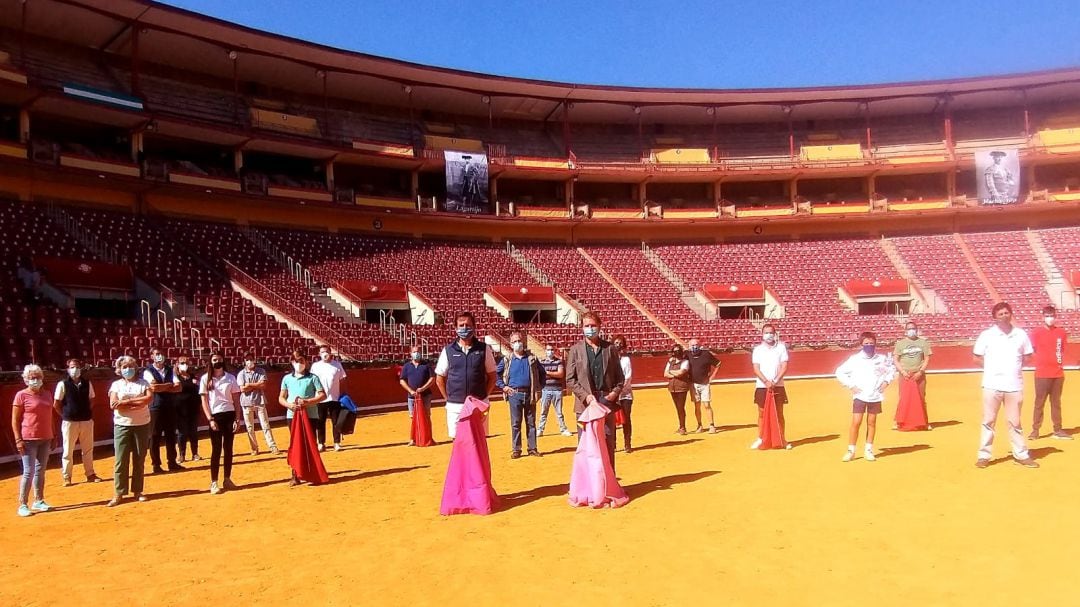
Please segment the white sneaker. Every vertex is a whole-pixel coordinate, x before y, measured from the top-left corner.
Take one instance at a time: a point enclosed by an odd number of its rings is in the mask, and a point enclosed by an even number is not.
[[[751,450],[755,450],[759,448],[763,442],[761,438],[757,438],[751,445],[750,448]]]
[[[842,458],[842,462],[849,462],[853,459],[855,452],[852,450],[847,450]]]
[[[215,495],[220,494],[221,490],[217,482],[213,482],[210,484],[210,488],[209,490],[210,494]]]
[[[334,451],[340,451],[342,450],[342,446],[340,444],[336,443],[335,443],[333,447]]]
[[[325,450],[325,445],[320,443],[318,443],[317,446],[317,450],[320,452],[324,452]]]
[[[865,450],[864,451],[864,458],[868,461],[876,461],[877,458],[875,456],[872,450],[868,449],[867,449]]]
[[[786,443],[785,448],[786,450],[790,450],[794,448],[793,447],[792,443]]]
[[[571,432],[567,429],[563,430],[562,429],[561,434],[564,436],[574,436],[574,433]]]

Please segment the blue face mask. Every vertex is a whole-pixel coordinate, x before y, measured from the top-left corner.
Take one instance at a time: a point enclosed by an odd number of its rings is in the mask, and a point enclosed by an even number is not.
[[[470,327],[464,326],[466,327],[459,327],[456,329],[456,333],[459,339],[469,339],[473,334],[474,330]]]
[[[875,356],[876,351],[876,345],[862,345],[862,351],[869,357]]]
[[[415,361],[419,361],[421,357],[419,352],[412,352],[411,355],[411,359]]]
[[[583,327],[583,333],[586,338],[592,338],[597,336],[599,332],[598,327],[592,326]]]
[[[121,370],[122,376],[126,379],[132,379],[136,374],[136,369],[130,367],[126,367]]]

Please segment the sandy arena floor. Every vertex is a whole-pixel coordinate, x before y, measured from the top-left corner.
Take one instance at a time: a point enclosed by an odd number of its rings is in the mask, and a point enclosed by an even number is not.
[[[206,459],[181,473],[146,477],[150,502],[105,509],[111,483],[61,488],[57,455],[50,461],[45,495],[56,511],[21,520],[15,515],[18,478],[6,466],[0,488],[10,508],[0,512],[0,605],[191,605],[211,601],[224,605],[567,605],[683,605],[701,602],[740,605],[1026,605],[1071,603],[1073,566],[1078,562],[1076,511],[1080,500],[1080,444],[1043,438],[1030,445],[1043,468],[1029,471],[1009,462],[1004,420],[999,418],[995,465],[983,471],[973,467],[979,432],[978,375],[931,376],[929,387],[933,432],[901,433],[889,430],[896,399],[893,388],[878,427],[878,462],[856,461],[841,463],[850,411],[848,394],[832,380],[789,381],[788,438],[796,444],[792,451],[752,452],[755,413],[749,384],[713,387],[721,434],[675,435],[675,415],[666,390],[639,390],[634,412],[636,452],[617,455],[618,471],[632,500],[624,509],[595,511],[568,507],[565,498],[575,439],[558,435],[554,418],[539,443],[545,457],[509,460],[508,413],[501,402],[492,407],[490,443],[495,487],[504,499],[503,510],[491,516],[440,517],[438,508],[450,444],[424,449],[405,447],[408,420],[404,411],[363,417],[343,452],[324,454],[332,485],[289,489],[284,457],[238,455],[234,477],[242,489],[211,497]],[[1080,417],[1075,407],[1080,374],[1073,371],[1066,383],[1065,426],[1076,432]],[[432,413],[437,440],[446,440],[443,409]],[[1029,376],[1023,423],[1028,431],[1033,390]],[[112,458],[99,460],[100,473],[111,477]],[[236,452],[247,454],[246,438],[239,436]],[[275,436],[285,444],[288,432],[281,426]]]

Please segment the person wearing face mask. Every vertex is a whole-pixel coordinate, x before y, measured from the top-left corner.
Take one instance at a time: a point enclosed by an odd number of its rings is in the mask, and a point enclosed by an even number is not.
[[[711,383],[720,367],[720,361],[708,350],[701,347],[698,339],[694,338],[689,341],[689,353],[688,358],[690,369],[690,378],[693,385],[692,394],[694,401],[697,424],[696,432],[705,432],[702,423],[702,407],[707,411],[709,425],[708,432],[714,434],[718,432],[714,420],[714,414],[711,404]]]
[[[82,378],[82,361],[76,358],[70,358],[66,364],[66,375],[56,386],[54,394],[54,409],[61,419],[62,449],[62,477],[64,487],[72,485],[73,460],[76,443],[80,446],[83,467],[87,482],[101,482],[94,469],[93,455],[94,441],[94,430],[92,402],[95,397],[94,389],[90,381]]]
[[[1056,324],[1056,307],[1049,305],[1043,308],[1044,325],[1032,330],[1031,338],[1034,354],[1035,370],[1034,374],[1035,392],[1033,422],[1029,440],[1039,439],[1045,404],[1048,397],[1050,401],[1051,419],[1053,426],[1052,438],[1062,440],[1072,440],[1072,436],[1062,429],[1061,399],[1065,377],[1063,365],[1068,336],[1066,331]]]
[[[326,424],[327,419],[331,421],[332,437],[334,442],[333,447],[335,451],[341,451],[342,434],[337,424],[338,417],[341,411],[340,399],[342,392],[341,383],[347,376],[342,364],[334,358],[330,346],[324,345],[319,348],[319,359],[311,365],[311,372],[318,376],[325,391],[324,401],[319,404],[320,417],[316,429],[319,451],[325,450]]]
[[[543,370],[537,358],[525,348],[524,334],[516,331],[510,334],[511,353],[498,362],[496,370],[496,386],[501,390],[510,410],[511,424],[511,460],[521,457],[521,427],[524,420],[528,455],[537,457],[541,455],[537,448],[535,416],[536,404],[543,386]]]
[[[860,351],[850,356],[836,371],[836,376],[840,383],[853,393],[853,415],[849,431],[849,445],[841,461],[847,462],[853,459],[863,418],[866,417],[866,436],[864,448],[864,457],[868,462],[877,460],[872,449],[876,431],[876,416],[882,412],[883,393],[885,389],[894,378],[895,372],[891,357],[877,352],[876,345],[876,335],[872,332],[865,332],[860,335],[861,345]]]
[[[978,458],[975,464],[977,468],[986,468],[992,456],[992,449],[998,412],[1001,408],[1005,409],[1007,423],[1014,461],[1023,467],[1038,468],[1039,464],[1030,456],[1022,431],[1021,408],[1023,397],[1022,366],[1033,353],[1033,347],[1026,332],[1012,324],[1012,308],[1007,302],[999,302],[992,307],[991,313],[995,323],[979,335],[973,349],[973,355],[983,364],[982,389],[983,413]]]
[[[604,420],[603,430],[608,457],[613,470],[615,466],[615,427],[614,412],[618,405],[618,398],[623,389],[624,379],[618,353],[611,344],[600,337],[601,320],[595,312],[586,312],[581,318],[584,339],[572,346],[569,352],[566,368],[566,384],[575,397],[575,413],[578,420],[579,442],[585,425],[580,421],[581,414],[592,405],[598,403],[608,410]]]
[[[209,371],[199,379],[199,387],[203,413],[209,422],[211,449],[210,475],[211,474],[210,494],[218,494],[225,490],[237,489],[231,478],[233,454],[234,433],[238,430],[240,422],[236,411],[240,398],[241,390],[234,375],[226,371],[224,358],[219,352],[211,355]],[[224,467],[224,482],[219,487],[219,467]]]
[[[315,425],[319,419],[318,403],[323,402],[326,394],[318,377],[310,372],[308,357],[299,351],[293,351],[291,359],[293,372],[283,376],[278,399],[279,404],[287,409],[286,416],[290,423],[290,442],[288,459],[291,471],[290,487],[298,485],[307,470],[298,470],[293,461],[318,462],[316,468],[322,467],[317,445],[311,445],[301,436],[297,436],[294,428],[303,420],[293,423],[294,418],[298,415],[307,417],[309,427],[304,433],[312,434],[310,426]]]
[[[665,366],[664,377],[669,380],[668,389],[677,413],[678,426],[675,434],[686,435],[686,415],[685,406],[687,394],[692,386],[689,380],[690,372],[689,363],[685,356],[682,345],[677,344],[672,347],[671,354]]]
[[[557,356],[553,344],[548,344],[545,348],[545,358],[538,360],[544,371],[545,381],[541,392],[540,415],[537,430],[537,436],[543,435],[546,426],[549,407],[554,409],[562,436],[573,436],[566,424],[563,412],[563,399],[565,368],[562,359]]]
[[[445,406],[448,434],[451,440],[455,439],[457,423],[466,399],[470,396],[488,402],[490,393],[496,388],[496,363],[491,349],[475,335],[475,318],[471,312],[465,311],[458,314],[455,320],[456,340],[447,345],[441,352],[435,368],[436,384],[446,400]],[[486,414],[483,421],[486,434],[488,425]]]
[[[914,382],[918,389],[922,402],[921,406],[922,410],[921,418],[926,418],[926,373],[932,354],[932,349],[929,341],[919,335],[917,324],[913,321],[908,321],[905,326],[905,335],[895,343],[893,351],[894,364],[898,369],[901,379],[901,386],[906,382]],[[903,408],[902,404],[897,407],[897,419],[893,429],[922,429],[923,427],[901,427],[900,413]],[[928,422],[924,427],[928,430],[933,428]]]
[[[48,512],[51,508],[44,500],[45,475],[53,436],[53,403],[44,387],[42,370],[37,364],[25,365],[22,375],[26,388],[17,392],[12,403],[12,431],[15,438],[15,445],[22,464],[22,474],[19,486],[19,506],[16,514],[22,517],[29,517],[35,512]],[[35,499],[31,506],[26,505],[33,485]]]
[[[776,414],[781,436],[786,436],[786,429],[784,413],[784,406],[789,402],[783,380],[788,367],[789,355],[785,344],[779,339],[774,325],[767,323],[762,326],[762,341],[752,349],[751,359],[754,373],[756,378],[755,385],[754,401],[758,409],[758,425],[761,429],[767,393],[771,389],[776,407]],[[750,449],[757,449],[762,445],[763,437],[759,436],[751,445]],[[791,449],[791,443],[786,443],[784,448]]]
[[[175,396],[175,403],[177,414],[178,438],[178,461],[185,461],[190,447],[191,461],[201,460],[198,450],[198,426],[201,410],[201,401],[197,379],[194,374],[190,359],[186,356],[179,356],[176,362],[175,370],[181,389]]]
[[[255,431],[255,421],[258,420],[268,447],[272,455],[278,455],[279,451],[273,436],[271,427],[266,409],[264,390],[267,380],[265,370],[256,366],[256,358],[254,353],[248,353],[244,359],[244,367],[237,375],[237,382],[241,389],[240,402],[243,413],[243,418],[252,456],[260,454],[258,441]]]
[[[176,442],[177,420],[175,401],[175,394],[180,391],[180,385],[172,367],[166,364],[164,353],[155,347],[151,352],[151,365],[147,366],[142,377],[150,387],[153,399],[150,405],[152,439],[150,454],[154,474],[160,474],[165,472],[162,466],[160,449],[163,438],[166,448],[167,467],[170,472],[184,469],[176,460]]]
[[[422,359],[420,348],[414,345],[410,349],[409,360],[405,362],[399,375],[399,383],[407,392],[407,403],[411,426],[409,446],[431,446],[435,444],[431,436],[431,428],[430,413],[432,398],[431,386],[435,383],[435,375],[430,365]]]
[[[113,434],[115,459],[114,470],[114,496],[106,505],[112,507],[119,505],[130,488],[138,502],[145,502],[147,498],[144,493],[144,465],[151,437],[151,416],[149,407],[154,395],[145,379],[138,377],[137,361],[132,357],[126,355],[118,358],[115,364],[115,372],[120,378],[112,383],[109,390],[109,401],[114,423]]]

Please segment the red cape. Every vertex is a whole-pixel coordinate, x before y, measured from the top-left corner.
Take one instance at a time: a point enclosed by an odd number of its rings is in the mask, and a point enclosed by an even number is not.
[[[899,388],[899,401],[895,416],[895,421],[899,430],[906,431],[926,430],[929,424],[926,406],[916,381],[912,379],[901,377]]]
[[[298,478],[313,484],[323,484],[328,482],[328,476],[318,451],[315,435],[310,421],[305,413],[302,411],[293,417],[291,424],[291,438],[287,458],[290,466]]]
[[[411,440],[419,447],[426,447],[435,445],[432,435],[430,412],[423,404],[422,398],[415,398],[414,412],[411,422]]]
[[[768,389],[766,392],[762,418],[759,426],[759,437],[762,441],[758,449],[782,449],[786,447],[786,441],[779,422],[773,389]]]

